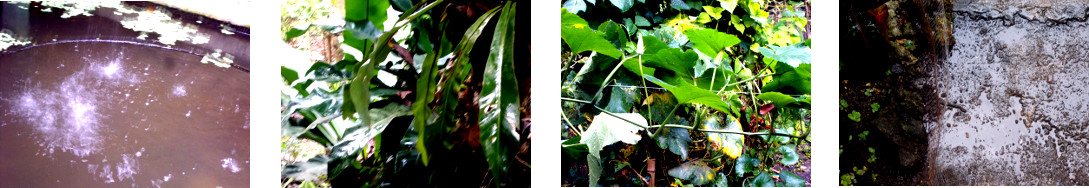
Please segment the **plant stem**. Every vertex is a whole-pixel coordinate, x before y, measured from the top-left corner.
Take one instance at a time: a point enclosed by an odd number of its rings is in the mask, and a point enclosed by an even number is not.
[[[760,78],[775,75],[773,74],[762,74],[764,75],[755,76],[748,79],[733,83],[725,85],[724,88],[727,87],[734,86],[743,83],[747,82]]]
[[[633,58],[630,56],[626,56],[620,61],[618,63],[614,68],[607,76],[603,81],[602,84],[597,91],[592,99],[592,101],[596,101],[600,100],[600,98],[605,87],[611,80],[614,75],[617,71],[623,64],[623,62],[628,61],[626,60]]]
[[[681,104],[677,104],[671,111],[670,109],[670,114],[666,117],[665,121],[662,122],[662,124],[667,124],[669,120],[673,117],[674,112],[679,108]],[[648,132],[649,135],[648,136],[653,139],[654,138],[660,133],[661,133],[662,129],[658,129],[653,133],[649,133],[649,131]],[[649,130],[649,128],[647,129]]]

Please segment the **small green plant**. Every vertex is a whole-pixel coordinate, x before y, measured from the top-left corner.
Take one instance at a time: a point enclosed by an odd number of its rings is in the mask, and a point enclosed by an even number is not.
[[[872,112],[877,112],[881,106],[877,103],[872,103],[870,106],[872,110]]]
[[[852,110],[852,111],[849,115],[848,113],[848,118],[852,120],[852,121],[859,122],[861,121],[861,114],[859,112]]]

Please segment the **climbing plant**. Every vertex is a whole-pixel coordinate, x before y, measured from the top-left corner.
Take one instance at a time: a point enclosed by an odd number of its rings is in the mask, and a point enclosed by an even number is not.
[[[529,33],[516,30],[515,19],[525,13],[517,1],[489,1],[485,3],[443,0],[346,0],[344,4],[344,16],[284,27],[283,35],[288,42],[312,29],[340,35],[340,47],[345,57],[337,62],[316,62],[305,71],[282,67],[281,72],[285,87],[281,95],[282,117],[282,136],[286,139],[312,140],[322,145],[323,151],[308,160],[286,163],[283,168],[284,185],[352,187],[401,187],[434,185],[495,186],[528,187],[529,164],[528,151],[519,149],[528,145],[528,114],[524,84],[528,85],[528,74],[515,70],[528,68],[527,55],[528,45],[516,45],[516,38],[522,40]]]
[[[598,186],[622,185],[627,186],[807,186],[808,173],[805,156],[808,152],[810,126],[810,43],[808,37],[808,1],[724,0],[685,1],[673,0],[655,1],[633,0],[565,0],[560,7],[562,48],[562,108],[564,165],[585,164],[586,168],[567,168],[563,185]]]

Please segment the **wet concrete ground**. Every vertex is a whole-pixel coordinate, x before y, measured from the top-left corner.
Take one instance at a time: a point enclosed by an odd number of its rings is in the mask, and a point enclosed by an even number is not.
[[[938,185],[1089,185],[1089,126],[1089,54],[1089,23],[1085,23],[1087,2],[1056,0],[1024,2],[1002,1],[957,1],[953,34],[956,42],[948,61],[941,65],[933,81],[946,104],[940,121],[930,126],[932,183]]]

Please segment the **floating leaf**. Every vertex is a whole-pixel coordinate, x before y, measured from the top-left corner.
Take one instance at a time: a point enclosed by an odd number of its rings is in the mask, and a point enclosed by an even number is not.
[[[669,170],[668,173],[671,176],[681,179],[689,180],[693,185],[703,185],[711,182],[715,175],[713,169],[708,166],[705,162],[698,160],[684,163],[679,166]]]
[[[778,148],[779,152],[785,156],[779,161],[783,164],[789,166],[789,165],[793,165],[797,163],[799,159],[799,157],[795,150],[795,147],[792,145],[783,145]]]
[[[600,157],[600,151],[606,146],[618,142],[623,142],[629,144],[635,144],[642,138],[637,132],[642,129],[640,126],[647,126],[647,121],[642,115],[635,113],[620,113],[615,115],[620,117],[615,117],[609,114],[600,114],[594,117],[592,122],[583,134],[583,137],[580,143],[588,145],[589,153],[587,157],[590,174],[590,185],[593,186],[597,185],[599,179],[602,171],[602,161]],[[636,122],[639,126],[631,124]]]
[[[658,146],[663,149],[667,149],[675,154],[680,155],[682,159],[688,159],[688,144],[692,142],[689,133],[688,129],[680,128],[665,128],[662,133],[664,135],[658,135],[656,138]]]
[[[715,56],[718,52],[723,50],[728,47],[738,44],[740,41],[736,36],[728,34],[712,29],[692,29],[683,33],[693,44],[693,48],[697,49],[699,52],[709,56]]]

